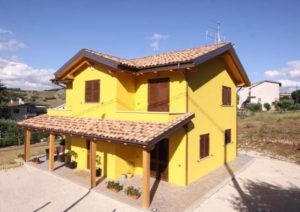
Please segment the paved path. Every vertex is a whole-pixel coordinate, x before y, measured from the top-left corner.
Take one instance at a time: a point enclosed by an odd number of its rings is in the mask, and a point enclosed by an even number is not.
[[[235,176],[235,180],[228,179],[218,186],[208,191],[206,196],[199,199],[186,210],[189,211],[268,211],[300,211],[300,166],[285,162],[266,158],[258,157],[249,165]],[[12,169],[5,171],[0,171],[0,211],[8,212],[13,211],[96,211],[128,211],[132,212],[141,210],[141,208],[134,207],[115,200],[109,197],[94,191],[90,191],[85,187],[75,184],[70,181],[49,173],[30,167],[25,166],[21,168]],[[199,191],[193,191],[193,197],[198,195]],[[162,209],[164,210],[168,211],[167,207]],[[209,185],[203,185],[204,188]]]
[[[201,204],[196,210],[197,211],[205,212],[218,211],[296,211],[300,211],[300,166],[295,164],[263,157],[256,157],[256,160],[242,172],[237,175],[234,180],[224,186]]]
[[[33,168],[23,166],[23,167],[0,172],[0,211],[6,212],[17,211],[27,212],[38,211],[90,211],[88,212],[97,211],[112,211],[116,208],[116,211],[128,211],[133,212],[139,210],[94,192],[91,192],[87,189],[51,174],[44,173]]]

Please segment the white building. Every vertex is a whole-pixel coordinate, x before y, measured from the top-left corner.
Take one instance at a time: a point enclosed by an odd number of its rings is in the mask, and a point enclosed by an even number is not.
[[[239,102],[238,107],[241,108],[245,107],[247,103],[261,103],[262,105],[265,103],[269,103],[271,106],[273,102],[274,102],[279,100],[281,83],[273,81],[269,81],[265,80],[251,85],[250,87],[243,88],[238,91],[239,98]],[[262,110],[265,110],[264,106]]]

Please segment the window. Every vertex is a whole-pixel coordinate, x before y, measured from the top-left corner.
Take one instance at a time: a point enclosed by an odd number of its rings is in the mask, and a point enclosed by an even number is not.
[[[225,145],[229,143],[231,143],[231,129],[226,129],[225,132]]]
[[[204,158],[208,156],[209,156],[209,134],[203,134],[205,135],[201,135],[200,138],[200,159]]]
[[[85,102],[88,103],[96,103],[100,101],[100,80],[90,80],[85,82]]]
[[[231,89],[230,87],[222,86],[222,105],[231,105]]]

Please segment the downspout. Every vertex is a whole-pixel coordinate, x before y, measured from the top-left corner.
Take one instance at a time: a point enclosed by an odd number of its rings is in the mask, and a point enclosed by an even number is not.
[[[188,132],[188,123],[185,128],[186,132],[186,173],[185,180],[186,178],[185,183],[187,187],[188,184],[188,143],[189,139]],[[190,112],[189,111],[188,104],[188,99],[189,95],[188,90],[188,74],[186,69],[185,74],[186,90],[185,98],[186,100],[186,113]]]

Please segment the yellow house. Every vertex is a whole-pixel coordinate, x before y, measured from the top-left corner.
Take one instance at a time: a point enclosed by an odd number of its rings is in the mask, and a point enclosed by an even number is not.
[[[142,198],[144,207],[149,207],[149,177],[155,177],[180,186],[186,186],[237,156],[237,120],[236,93],[237,87],[251,85],[249,80],[230,42],[217,44],[133,59],[124,59],[86,49],[82,49],[56,72],[53,82],[66,87],[66,104],[58,108],[48,110],[48,114],[25,120],[17,123],[26,129],[26,160],[29,160],[30,129],[47,130],[50,134],[50,150],[49,169],[53,171],[53,156],[54,134],[62,134],[66,136],[66,148],[74,151],[79,155],[76,159],[78,169],[91,169],[91,186],[96,186],[95,177],[95,167],[102,168],[102,174],[108,178],[119,179],[122,174],[142,175]],[[97,163],[96,158],[101,159]]]

